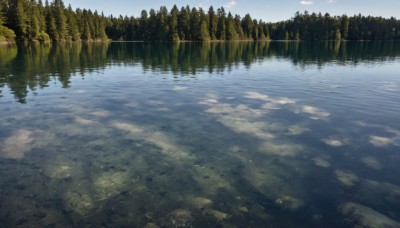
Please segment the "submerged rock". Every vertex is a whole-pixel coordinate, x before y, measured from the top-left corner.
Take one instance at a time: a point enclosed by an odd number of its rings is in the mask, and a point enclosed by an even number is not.
[[[205,209],[205,213],[211,215],[219,221],[222,221],[228,219],[230,216],[227,214],[220,211],[211,209],[207,209],[206,211]]]
[[[391,219],[385,215],[378,212],[370,208],[363,205],[350,202],[340,205],[339,210],[341,214],[347,217],[354,223],[359,226],[367,228],[400,228],[400,223]]]
[[[71,210],[76,213],[80,215],[86,215],[90,213],[94,208],[94,203],[92,198],[87,194],[83,194],[78,192],[72,191],[66,194],[64,198],[65,203],[68,210]]]
[[[209,199],[200,197],[187,197],[185,200],[186,203],[190,206],[197,209],[201,209],[206,207],[210,207],[213,203],[213,201]]]
[[[169,227],[191,227],[193,223],[194,219],[190,211],[183,209],[179,209],[172,211],[167,217],[167,221],[165,221],[169,224],[165,224]]]

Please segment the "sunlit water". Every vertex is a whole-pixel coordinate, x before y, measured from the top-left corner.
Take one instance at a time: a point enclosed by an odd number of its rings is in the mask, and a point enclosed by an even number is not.
[[[262,42],[258,43],[166,44],[136,43],[36,45],[26,47],[0,46],[0,224],[4,227],[274,227],[400,227],[400,43],[386,42],[334,43]]]

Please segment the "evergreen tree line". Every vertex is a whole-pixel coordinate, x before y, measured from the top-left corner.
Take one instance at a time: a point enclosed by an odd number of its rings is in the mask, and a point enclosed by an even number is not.
[[[103,14],[99,15],[97,11],[93,12],[90,10],[82,9],[73,10],[71,6],[65,7],[62,0],[55,0],[50,3],[46,0],[44,4],[41,0],[0,0],[0,26],[7,28],[12,34],[5,34],[0,32],[0,37],[3,36],[7,40],[11,40],[16,37],[19,40],[30,41],[34,40],[45,41],[68,41],[91,40],[104,40],[108,39],[105,30],[106,18]]]
[[[394,18],[387,18],[357,15],[350,17],[346,15],[340,16],[334,16],[306,12],[302,13],[297,12],[294,17],[289,20],[275,23],[269,23],[254,19],[248,14],[242,18],[227,11],[222,7],[215,10],[211,5],[207,12],[200,8],[186,6],[179,9],[176,5],[169,11],[164,5],[158,10],[143,10],[139,17],[120,16],[116,17],[112,16],[106,17],[96,11],[81,9],[72,10],[71,6],[65,7],[62,0],[53,0],[50,4],[47,0],[44,4],[39,0],[0,0],[0,40],[13,40],[15,37],[20,40],[60,41],[97,40],[106,40],[110,38],[114,40],[137,41],[201,41],[224,40],[340,40],[389,40],[400,39],[400,21]]]

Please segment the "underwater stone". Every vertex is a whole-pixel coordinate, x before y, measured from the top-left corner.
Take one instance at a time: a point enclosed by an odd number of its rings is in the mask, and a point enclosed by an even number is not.
[[[173,225],[173,227],[190,227],[194,220],[194,219],[191,214],[190,211],[183,209],[179,209],[175,210],[168,215],[170,225]]]

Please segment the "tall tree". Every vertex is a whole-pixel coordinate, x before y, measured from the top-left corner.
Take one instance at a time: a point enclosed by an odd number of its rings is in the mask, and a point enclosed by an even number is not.
[[[250,15],[248,14],[246,14],[242,21],[241,26],[242,24],[243,31],[246,38],[250,39],[252,38],[254,23],[253,25],[253,21]]]
[[[223,7],[222,7],[217,10],[218,20],[217,38],[217,39],[221,40],[225,40],[226,38],[226,13]]]
[[[140,27],[139,28],[139,32],[138,30],[139,35],[137,35],[138,39],[141,40],[146,40],[148,37],[148,14],[146,10],[142,10],[141,12],[141,16],[139,20]]]
[[[191,11],[190,24],[190,35],[191,40],[200,40],[200,17],[199,12],[194,6]]]
[[[0,2],[0,25],[1,27],[4,23],[5,24],[6,17],[4,15],[4,11],[3,13],[4,8],[5,8],[3,4],[6,2],[4,1],[5,2],[1,1]]]
[[[9,1],[9,5],[8,20],[8,24],[11,29],[15,31],[15,33],[19,39],[23,40],[28,38],[27,35],[29,25],[28,22],[28,17],[26,11],[26,5],[24,0],[12,0],[14,1]]]
[[[181,40],[190,40],[190,17],[191,19],[190,12],[190,7],[188,6],[181,8],[178,19],[178,27],[179,35]]]
[[[217,38],[216,33],[217,35],[218,23],[218,17],[215,12],[213,6],[210,6],[208,13],[209,21],[209,32],[210,38],[211,40],[215,40]]]
[[[176,5],[175,4],[171,10],[170,15],[169,25],[170,29],[170,40],[174,42],[179,42],[178,25],[178,17],[179,11]]]
[[[209,32],[206,21],[202,21],[201,23],[200,30],[200,35],[199,39],[202,41],[210,41],[210,37]]]
[[[59,35],[57,31],[57,27],[55,18],[53,16],[52,9],[50,5],[49,4],[48,0],[46,0],[45,5],[44,12],[45,10],[45,18],[46,26],[47,30],[46,30],[48,35],[49,35],[52,40],[59,40]]]
[[[64,2],[63,4],[62,0],[54,0],[53,4],[52,5],[52,14],[54,18],[56,25],[56,29],[58,30],[55,32],[59,34],[57,36],[58,40],[63,40],[67,38],[68,32],[67,23],[67,19],[64,12]]]
[[[237,32],[236,32],[234,20],[232,15],[229,11],[226,21],[226,39],[229,40],[238,40],[239,38],[239,36]]]
[[[68,25],[68,39],[70,39],[74,41],[80,40],[81,39],[81,35],[79,31],[79,30],[74,13],[72,9],[71,5],[69,5],[65,13],[67,21],[66,19],[66,21]]]
[[[343,39],[347,39],[348,38],[349,26],[349,20],[347,16],[348,15],[343,15],[341,20],[341,24],[342,32],[341,31],[342,37]]]

